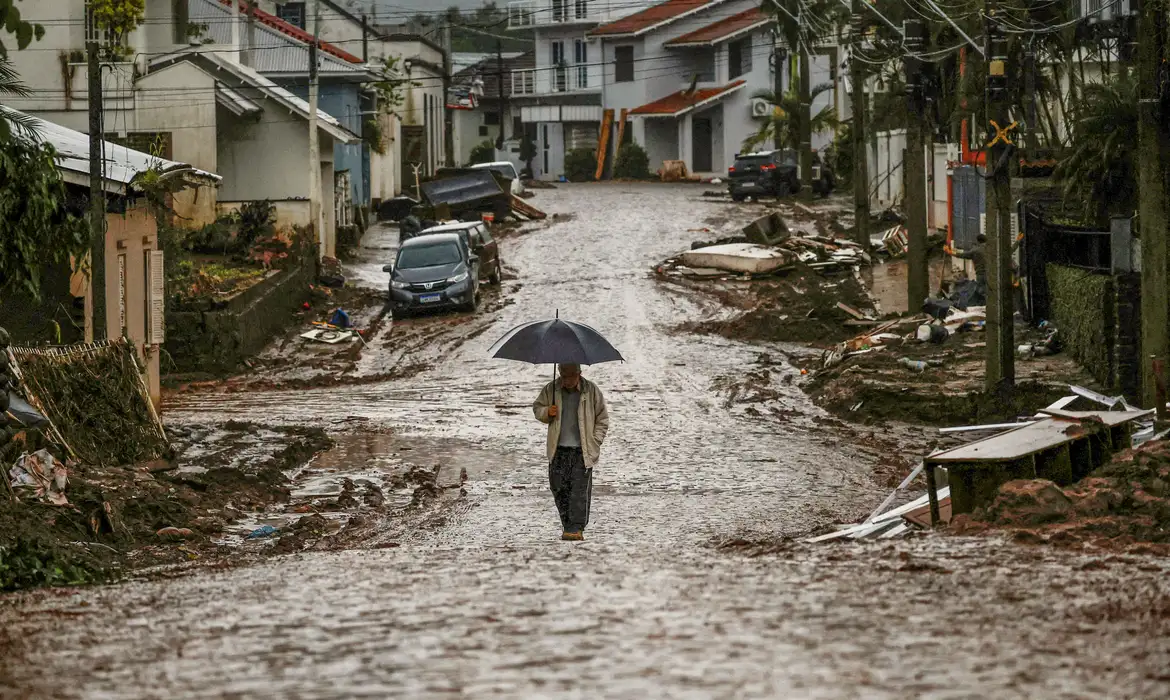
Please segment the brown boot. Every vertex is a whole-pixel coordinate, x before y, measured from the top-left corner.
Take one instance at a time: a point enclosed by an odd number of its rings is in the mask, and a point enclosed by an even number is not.
[[[565,531],[562,535],[562,540],[569,541],[584,541],[583,533],[579,531]]]

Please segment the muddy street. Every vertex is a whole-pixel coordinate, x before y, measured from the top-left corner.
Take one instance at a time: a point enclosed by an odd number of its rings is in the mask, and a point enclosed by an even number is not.
[[[833,431],[798,386],[801,374],[784,359],[796,349],[681,333],[680,324],[722,313],[712,300],[663,288],[650,268],[696,240],[728,235],[758,211],[700,197],[704,186],[612,184],[543,189],[534,203],[561,218],[527,226],[500,243],[508,278],[497,300],[475,316],[427,317],[384,324],[354,365],[358,375],[390,378],[314,389],[188,393],[174,397],[163,416],[174,425],[237,421],[325,428],[338,443],[297,476],[294,491],[329,493],[345,478],[384,479],[405,461],[440,469],[446,483],[465,484],[417,527],[392,522],[371,529],[353,549],[276,556],[255,565],[91,588],[42,590],[0,599],[0,696],[40,698],[240,697],[303,698],[363,697],[854,698],[1166,697],[1170,692],[1170,564],[1161,559],[1034,547],[999,539],[926,535],[905,540],[813,547],[783,539],[868,513],[889,491],[875,481],[873,452]],[[555,314],[599,328],[628,361],[585,369],[610,403],[611,429],[594,477],[592,517],[584,543],[563,543],[547,483],[543,430],[529,406],[551,369],[488,359],[487,348],[514,324]],[[386,285],[378,255],[367,255],[351,277],[378,290]],[[391,377],[390,365],[416,368]]]

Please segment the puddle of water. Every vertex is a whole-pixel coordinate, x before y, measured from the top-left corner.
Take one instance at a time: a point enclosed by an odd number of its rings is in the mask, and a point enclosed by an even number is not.
[[[869,270],[862,273],[870,287],[872,296],[879,302],[881,313],[904,313],[909,311],[907,296],[907,263],[904,257],[883,262],[877,260]],[[930,293],[936,293],[943,278],[943,274],[946,263],[944,259],[932,259],[929,263]]]

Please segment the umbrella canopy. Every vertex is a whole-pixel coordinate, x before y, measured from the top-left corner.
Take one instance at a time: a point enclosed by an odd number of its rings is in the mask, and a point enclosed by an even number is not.
[[[625,361],[620,353],[596,330],[586,325],[557,319],[536,321],[523,324],[511,330],[495,343],[489,351],[494,358],[514,360],[536,364],[574,364],[589,365],[613,361]]]

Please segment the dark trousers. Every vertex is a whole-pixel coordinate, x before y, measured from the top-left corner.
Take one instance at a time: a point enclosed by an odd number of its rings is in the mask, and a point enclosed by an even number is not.
[[[555,455],[549,467],[549,481],[564,532],[582,532],[588,523],[591,497],[592,470],[585,467],[583,456],[581,449],[560,447],[556,451]]]

